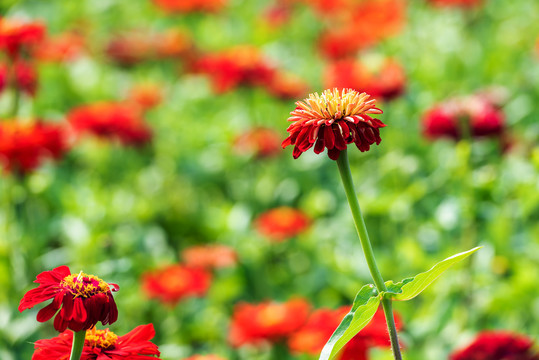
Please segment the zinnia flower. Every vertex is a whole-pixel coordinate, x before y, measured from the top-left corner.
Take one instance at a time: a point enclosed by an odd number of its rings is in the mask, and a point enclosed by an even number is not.
[[[175,13],[200,12],[214,12],[219,10],[225,5],[226,1],[224,0],[153,0],[154,4],[166,12]]]
[[[226,360],[225,358],[215,355],[211,354],[209,355],[196,355],[183,359],[186,360]]]
[[[174,305],[181,300],[187,297],[199,297],[205,295],[210,286],[212,277],[210,273],[200,268],[195,268],[178,264],[171,265],[143,274],[142,279],[142,286],[144,291],[150,299],[157,299],[166,304]]]
[[[0,50],[5,50],[11,58],[17,58],[22,50],[30,50],[43,40],[45,33],[45,26],[39,22],[24,22],[14,19],[0,18]]]
[[[34,96],[36,92],[37,88],[37,74],[34,67],[30,63],[19,60],[14,64],[15,80],[15,84],[19,90],[25,93],[30,96]]]
[[[157,346],[150,341],[155,335],[153,324],[147,324],[138,326],[123,336],[118,336],[108,329],[98,330],[94,328],[87,330],[83,349],[80,360],[116,360],[125,359],[136,360],[155,359],[161,355]],[[73,332],[69,331],[65,331],[55,338],[39,340],[35,343],[35,351],[31,360],[69,360],[73,339]]]
[[[6,64],[4,64],[0,63],[0,95],[6,87],[8,82],[8,68]]]
[[[234,146],[235,150],[239,153],[246,153],[254,155],[261,158],[272,157],[281,154],[282,150],[280,144],[281,142],[279,133],[272,129],[264,127],[256,127],[245,132],[235,139]]]
[[[484,0],[428,0],[435,5],[440,6],[455,7],[470,8],[478,6],[482,4]]]
[[[195,267],[207,269],[216,269],[234,266],[237,262],[237,254],[233,249],[225,245],[216,245],[194,246],[184,249],[181,254],[185,264],[190,267]]]
[[[535,351],[533,341],[525,336],[505,331],[485,331],[480,333],[472,343],[465,348],[454,352],[450,357],[451,360],[539,360],[539,352]]]
[[[46,271],[39,274],[34,282],[39,283],[39,287],[28,291],[22,299],[18,308],[21,312],[47,300],[54,299],[51,303],[37,312],[37,321],[44,322],[55,316],[54,327],[57,331],[62,332],[68,328],[76,332],[92,328],[99,320],[103,324],[112,324],[117,320],[118,312],[111,291],[119,291],[119,286],[115,284],[109,284],[94,275],[88,275],[83,272],[72,274],[68,266],[60,266],[50,271]]]
[[[83,36],[75,31],[60,34],[53,37],[46,38],[42,44],[36,49],[35,56],[38,59],[42,61],[57,62],[66,62],[73,61],[82,54],[85,48],[85,40]]]
[[[163,98],[162,87],[155,83],[141,83],[137,84],[130,89],[127,100],[139,106],[144,110],[148,110],[153,108],[160,104]]]
[[[267,85],[266,88],[269,93],[274,96],[285,100],[290,99],[294,99],[306,95],[307,93],[308,86],[304,80],[292,73],[277,71],[274,75],[271,80]]]
[[[375,106],[375,99],[370,99],[370,95],[350,89],[334,90],[325,90],[320,96],[318,93],[310,94],[308,99],[296,102],[297,108],[289,114],[293,115],[287,119],[293,123],[286,129],[290,136],[283,141],[282,148],[294,144],[293,157],[297,158],[304,152],[314,146],[314,152],[318,154],[327,148],[329,157],[334,160],[338,159],[341,151],[347,148],[347,144],[354,143],[360,151],[366,151],[370,149],[370,145],[381,142],[379,128],[386,126],[379,120],[371,117],[367,114],[379,114],[383,112]]]
[[[235,306],[229,333],[229,340],[232,346],[239,347],[246,344],[259,345],[265,342],[273,343],[284,340],[300,328],[305,322],[309,313],[310,306],[304,299],[294,299],[283,303],[269,301],[258,304],[241,303]]]
[[[301,211],[290,207],[283,206],[269,210],[259,216],[255,221],[255,226],[258,232],[274,241],[279,242],[292,237],[296,236],[306,230],[310,225],[311,221],[309,217]]]

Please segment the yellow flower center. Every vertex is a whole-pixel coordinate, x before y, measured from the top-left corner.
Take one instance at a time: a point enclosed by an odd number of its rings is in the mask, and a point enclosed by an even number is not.
[[[68,289],[75,297],[79,296],[87,298],[95,295],[99,293],[106,293],[110,291],[109,285],[105,282],[99,278],[93,275],[84,274],[82,271],[78,274],[72,274],[64,278],[60,284],[60,286]]]
[[[96,347],[106,349],[116,344],[118,337],[117,335],[107,329],[102,330],[98,330],[94,327],[86,331],[85,340],[85,346]]]

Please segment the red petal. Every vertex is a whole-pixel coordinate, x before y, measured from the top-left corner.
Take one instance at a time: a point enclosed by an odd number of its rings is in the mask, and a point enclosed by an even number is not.
[[[337,160],[339,158],[341,151],[336,148],[332,148],[334,149],[328,149],[328,157],[333,160]]]
[[[340,129],[337,125],[333,130],[335,137],[335,147],[341,151],[346,149],[346,143],[340,131]]]
[[[74,301],[72,319],[76,322],[82,323],[86,321],[88,316],[87,312],[84,305],[83,301],[80,297],[76,297]]]
[[[330,149],[334,148],[335,144],[335,137],[331,126],[325,126],[324,129],[324,138],[325,144],[328,149]]]
[[[323,151],[325,147],[324,143],[324,139],[323,137],[319,137],[315,144],[314,151],[317,154],[321,153]]]

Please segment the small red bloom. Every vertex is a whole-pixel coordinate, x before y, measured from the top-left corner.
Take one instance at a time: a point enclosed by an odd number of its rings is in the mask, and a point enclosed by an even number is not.
[[[128,96],[128,101],[142,108],[142,110],[147,110],[151,109],[155,107],[161,103],[163,98],[163,94],[162,87],[155,83],[141,83],[137,84],[130,89]]]
[[[271,343],[281,341],[292,335],[296,331],[304,324],[308,316],[310,306],[304,299],[296,299],[281,303],[270,301],[258,304],[241,303],[235,306],[229,333],[229,340],[232,346],[239,347],[246,344],[259,345],[265,342]]]
[[[144,122],[139,110],[127,103],[101,102],[83,106],[72,109],[68,115],[68,120],[76,132],[83,133],[89,133],[102,138],[113,139],[119,140],[122,144],[130,146],[142,146],[151,140],[152,134],[151,130]]]
[[[216,355],[210,354],[212,355],[196,355],[183,359],[186,360],[227,360],[224,358]]]
[[[220,10],[225,6],[227,0],[153,0],[154,4],[163,10],[170,13],[176,13],[199,12],[214,12]]]
[[[224,245],[207,245],[205,246],[194,246],[184,249],[181,254],[184,261],[187,266],[192,267],[208,269],[216,269],[230,267],[234,266],[237,262],[237,253],[231,248]]]
[[[42,61],[59,62],[67,62],[75,60],[78,57],[84,52],[86,46],[84,37],[82,35],[75,32],[66,32],[52,37],[46,38],[36,50],[35,55],[36,58]]]
[[[507,331],[484,331],[478,335],[474,341],[468,346],[451,354],[450,360],[539,360],[539,352],[535,351],[533,342],[531,339],[519,334],[512,333]]]
[[[272,129],[263,127],[257,127],[249,130],[237,137],[234,143],[234,147],[238,153],[249,153],[261,158],[272,157],[280,154],[282,151],[280,144],[281,142],[279,133]]]
[[[37,74],[35,70],[34,66],[27,62],[19,60],[14,64],[15,78],[15,84],[19,90],[25,93],[30,96],[34,96],[36,92],[37,88]]]
[[[155,335],[153,324],[139,325],[131,331],[124,335],[119,337],[108,329],[100,330],[93,328],[86,332],[85,342],[80,360],[115,360],[128,359],[135,360],[158,359],[160,353],[157,346],[150,341]],[[50,339],[38,340],[35,344],[35,351],[31,360],[69,360],[73,339],[73,332],[69,331],[65,331],[55,338]]]
[[[266,87],[269,93],[274,96],[285,100],[298,98],[306,95],[308,91],[308,86],[306,82],[298,76],[297,76],[292,73],[279,72],[275,72],[273,77]]]
[[[104,324],[112,324],[117,320],[118,312],[111,291],[119,291],[118,284],[109,284],[93,275],[88,275],[84,273],[72,274],[67,266],[60,266],[50,271],[46,271],[39,274],[34,282],[39,283],[39,287],[28,291],[22,299],[18,308],[21,312],[49,299],[53,299],[52,303],[41,309],[37,315],[38,322],[44,322],[55,316],[54,327],[57,331],[62,332],[68,328],[76,332],[89,329],[100,321]]]
[[[12,59],[18,57],[21,51],[29,51],[43,40],[46,30],[44,25],[39,22],[24,22],[14,19],[0,18],[0,50],[5,50]]]
[[[428,0],[435,5],[443,7],[453,7],[472,8],[483,4],[483,0]]]
[[[310,94],[308,99],[296,102],[297,108],[289,114],[293,115],[287,119],[292,122],[286,131],[291,135],[282,142],[282,148],[291,145],[295,145],[293,153],[294,158],[298,158],[301,154],[314,146],[314,152],[319,154],[327,147],[329,158],[337,160],[342,150],[346,149],[348,144],[354,143],[360,151],[366,151],[370,149],[370,145],[381,142],[379,128],[386,126],[379,120],[371,117],[367,114],[379,114],[383,112],[375,106],[375,100],[365,93],[360,93],[351,89],[344,89],[340,91],[336,88],[332,90],[325,90],[320,96],[318,93]]]
[[[4,64],[0,63],[0,95],[6,87],[8,83],[8,68],[6,64]]]
[[[7,172],[12,172],[27,173],[38,167],[46,158],[60,159],[68,149],[66,132],[62,125],[54,124],[47,124],[42,122],[30,123],[24,123],[12,120],[0,123],[0,163]]]
[[[204,296],[210,287],[212,275],[201,268],[194,268],[178,264],[176,265],[171,265],[143,274],[142,279],[142,286],[144,291],[150,299],[154,298],[159,300],[164,303],[174,305],[185,297],[197,297]]]
[[[307,229],[310,225],[311,221],[309,217],[299,210],[284,206],[282,207],[274,208],[260,215],[255,221],[255,226],[258,232],[276,242],[279,242],[298,235]]]

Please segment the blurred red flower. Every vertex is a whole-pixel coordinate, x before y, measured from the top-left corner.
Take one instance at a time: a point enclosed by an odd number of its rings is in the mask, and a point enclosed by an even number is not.
[[[44,39],[46,30],[45,25],[39,22],[24,22],[16,19],[0,18],[0,50],[4,50],[12,58],[16,58],[20,55],[21,51],[29,51]]]
[[[273,78],[275,71],[273,67],[267,62],[257,48],[249,46],[237,46],[221,52],[203,55],[194,65],[194,70],[208,75],[211,79],[214,91],[218,93],[223,93],[241,85],[252,86],[262,86],[270,84]]]
[[[186,360],[226,360],[225,358],[215,355],[209,354],[211,355],[196,355],[183,359]]]
[[[477,6],[482,5],[483,1],[484,0],[428,0],[435,5],[440,6],[453,6],[458,7],[471,8]]]
[[[68,149],[68,144],[66,132],[62,125],[54,124],[47,124],[39,121],[34,123],[24,123],[13,120],[0,122],[0,163],[7,172],[15,172],[25,174],[37,168],[46,158],[60,159]]]
[[[158,7],[167,12],[174,13],[201,12],[214,12],[222,9],[226,4],[226,0],[153,0],[154,4]]]
[[[66,32],[55,36],[46,38],[36,49],[35,57],[41,61],[58,62],[66,62],[74,60],[84,52],[86,46],[84,37],[82,35],[75,32]]]
[[[35,70],[34,66],[27,62],[19,60],[14,63],[15,79],[15,83],[18,89],[23,92],[30,96],[34,96],[36,92],[37,88],[37,74]]]
[[[539,352],[535,351],[532,339],[526,337],[522,335],[513,333],[506,331],[485,331],[478,334],[474,341],[465,348],[451,353],[450,360],[539,360]]]
[[[263,235],[276,242],[279,242],[298,235],[307,229],[310,225],[311,221],[309,217],[299,210],[292,208],[283,206],[269,210],[259,216],[255,221],[255,226],[258,232]]]
[[[260,158],[271,157],[278,155],[282,152],[280,144],[281,142],[279,133],[272,129],[264,127],[255,127],[245,132],[235,139],[234,146],[235,150],[239,153],[245,153],[252,154]]]
[[[46,271],[39,274],[34,282],[40,284],[38,288],[28,291],[21,300],[18,308],[20,312],[52,298],[54,300],[38,312],[37,317],[38,322],[46,322],[54,316],[54,328],[61,333],[68,328],[76,332],[92,328],[100,321],[104,324],[112,324],[117,320],[118,312],[117,307],[112,295],[111,291],[118,291],[120,287],[116,284],[109,284],[94,275],[88,275],[83,272],[72,274],[68,266],[60,266],[50,271]]]
[[[141,146],[149,142],[152,137],[152,131],[145,123],[139,110],[127,103],[103,102],[99,102],[93,104],[80,106],[71,110],[67,117],[74,130],[79,133],[89,133],[102,138],[119,140],[122,144],[130,146]]]
[[[376,98],[391,99],[402,94],[404,90],[406,79],[403,67],[393,59],[387,59],[381,64],[374,71],[359,61],[345,59],[335,62],[329,65],[326,69],[324,77],[325,88],[350,88],[365,92]]]
[[[371,117],[367,114],[379,114],[383,112],[375,106],[375,99],[370,99],[370,95],[350,89],[344,89],[340,90],[336,88],[332,90],[325,90],[320,97],[316,92],[303,101],[296,102],[297,108],[289,114],[293,115],[287,119],[293,123],[286,129],[290,135],[283,141],[282,146],[284,148],[290,145],[295,145],[292,155],[295,159],[314,145],[314,152],[319,155],[326,147],[328,150],[328,157],[333,160],[337,160],[342,150],[346,149],[348,144],[354,143],[360,151],[368,151],[372,144],[381,142],[379,128],[386,126],[379,120]]]
[[[316,355],[320,354],[324,346],[350,309],[349,305],[336,310],[324,309],[317,310],[312,313],[304,326],[297,331],[289,340],[289,347],[294,352]],[[368,349],[375,346],[382,347],[391,347],[384,314],[380,308],[375,314],[371,322],[347,343],[337,359],[342,360],[368,360]],[[395,320],[397,329],[401,329],[401,321],[399,316],[395,313]]]
[[[309,314],[310,306],[304,299],[294,299],[283,303],[269,301],[258,304],[240,303],[235,306],[229,333],[229,340],[232,346],[239,347],[248,344],[257,346],[267,342],[273,343],[284,340],[298,330],[305,322]]]
[[[4,64],[0,63],[0,94],[1,94],[8,84],[8,68],[6,64]]]
[[[194,246],[184,249],[181,254],[182,258],[187,266],[192,267],[210,269],[216,269],[230,267],[234,266],[237,262],[237,255],[235,250],[225,245],[203,245],[201,246]]]
[[[295,74],[286,72],[276,71],[271,79],[267,85],[267,90],[270,94],[274,96],[285,100],[298,98],[306,95],[308,91],[308,85],[305,81]]]
[[[142,287],[147,296],[151,299],[156,299],[167,304],[174,305],[185,297],[197,297],[204,296],[210,287],[212,275],[203,269],[185,266],[180,264],[176,264],[163,267],[159,269],[145,273],[142,277]]]
[[[277,28],[289,22],[291,17],[291,9],[289,5],[280,3],[271,5],[265,9],[262,15],[262,18],[266,24],[268,24],[270,27]]]
[[[162,102],[163,96],[162,86],[156,83],[146,82],[148,83],[140,83],[135,85],[130,89],[127,100],[137,106],[140,106],[142,110],[148,110],[154,108]]]
[[[84,345],[80,360],[97,360],[105,359],[109,360],[130,359],[134,360],[155,359],[159,357],[160,353],[157,346],[150,341],[155,335],[153,324],[147,324],[138,326],[123,336],[118,336],[108,329],[100,330],[93,328],[87,331]],[[65,331],[55,338],[38,340],[35,344],[35,351],[31,360],[69,360],[73,339],[73,332],[69,331]]]

